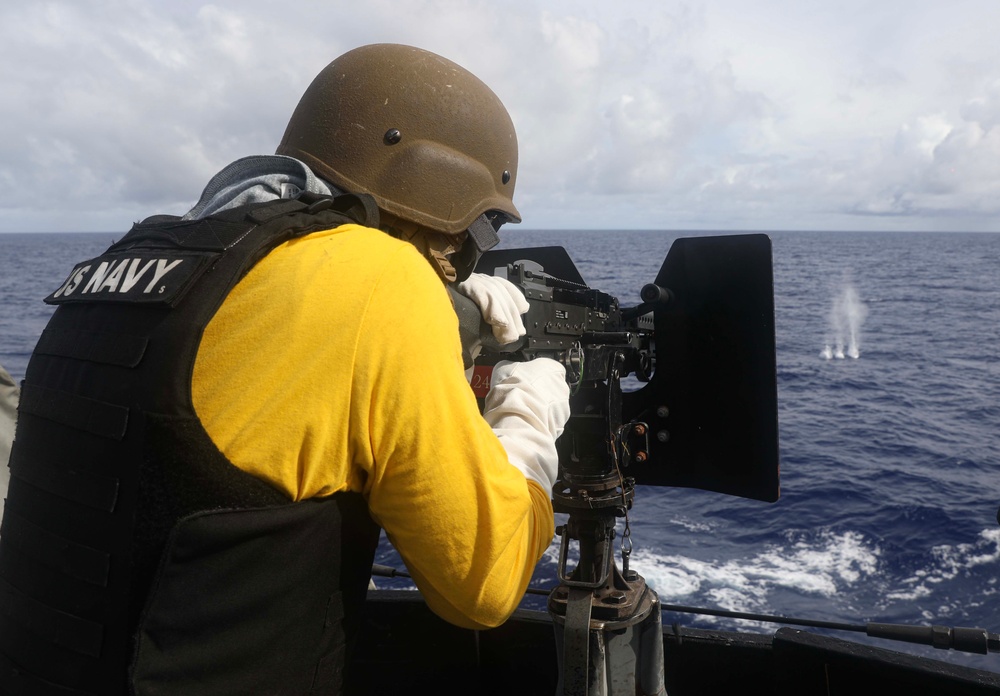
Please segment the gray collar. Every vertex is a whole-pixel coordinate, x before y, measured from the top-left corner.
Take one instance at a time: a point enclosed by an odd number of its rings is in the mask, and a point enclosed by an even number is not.
[[[238,159],[220,171],[209,181],[196,205],[182,217],[186,220],[203,218],[218,212],[245,204],[297,197],[304,190],[323,195],[332,195],[340,192],[324,180],[316,176],[306,164],[294,158],[280,155],[256,155]]]

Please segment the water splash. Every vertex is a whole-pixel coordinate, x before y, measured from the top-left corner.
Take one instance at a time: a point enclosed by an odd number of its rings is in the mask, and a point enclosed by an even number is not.
[[[847,357],[857,359],[860,355],[860,336],[861,328],[868,313],[867,307],[860,299],[856,290],[849,281],[845,281],[838,295],[834,298],[829,316],[831,333],[820,355],[823,359],[843,359]]]

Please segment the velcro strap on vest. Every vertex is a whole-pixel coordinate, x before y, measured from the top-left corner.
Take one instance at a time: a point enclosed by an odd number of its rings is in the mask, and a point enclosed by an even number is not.
[[[59,646],[80,654],[98,658],[101,654],[103,628],[102,625],[53,608],[38,601],[18,590],[0,578],[0,612],[25,627],[33,633]]]
[[[21,695],[54,696],[97,696],[94,692],[77,689],[53,683],[30,673],[4,656],[0,653],[0,693]]]
[[[50,494],[75,502],[100,511],[113,512],[117,503],[119,482],[117,478],[100,476],[93,474],[61,468],[46,462],[33,461],[28,465],[11,465],[11,474]]]
[[[246,218],[259,224],[263,224],[280,216],[298,212],[306,211],[308,207],[304,202],[295,199],[270,203],[265,206],[255,208],[251,210],[246,214]]]
[[[44,329],[35,349],[36,353],[82,360],[99,363],[132,368],[139,364],[148,344],[148,337],[126,335],[121,333]]]
[[[107,586],[110,563],[110,555],[100,550],[78,544],[47,531],[30,522],[11,510],[6,510],[0,533],[7,542],[20,553],[54,570],[102,587]]]
[[[102,437],[118,440],[124,439],[127,426],[129,411],[128,407],[101,401],[63,391],[24,383],[19,402],[19,410],[37,416]]]
[[[190,250],[221,251],[230,247],[245,236],[255,226],[246,220],[244,216],[220,216],[196,220],[164,220],[153,218],[134,225],[132,230],[121,240],[109,248],[109,252],[121,252],[140,246],[166,248],[180,248]]]

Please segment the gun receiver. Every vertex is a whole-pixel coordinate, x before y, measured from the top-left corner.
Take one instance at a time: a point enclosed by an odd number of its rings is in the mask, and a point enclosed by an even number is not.
[[[479,397],[485,396],[492,367],[498,360],[529,360],[543,355],[563,363],[572,392],[570,421],[559,441],[560,479],[570,485],[606,480],[612,470],[638,484],[696,488],[772,502],[779,497],[778,436],[771,239],[761,234],[676,239],[654,280],[639,289],[640,304],[622,309],[617,298],[587,286],[569,255],[559,246],[486,252],[476,271],[505,277],[522,290],[530,307],[524,318],[527,334],[513,344],[498,345],[472,301],[454,292],[467,366],[474,365],[473,387]]]

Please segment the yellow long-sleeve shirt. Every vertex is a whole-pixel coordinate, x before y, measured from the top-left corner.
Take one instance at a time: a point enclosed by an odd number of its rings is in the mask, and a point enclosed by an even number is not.
[[[348,490],[363,493],[374,520],[384,528],[432,609],[448,621],[464,627],[491,627],[503,622],[518,604],[538,559],[552,539],[554,523],[548,493],[509,464],[504,449],[480,415],[464,375],[456,317],[444,287],[427,262],[411,245],[364,226],[347,225],[282,244],[261,261],[232,291],[206,329],[195,364],[192,386],[195,409],[213,441],[234,465],[276,486],[297,501]]]

